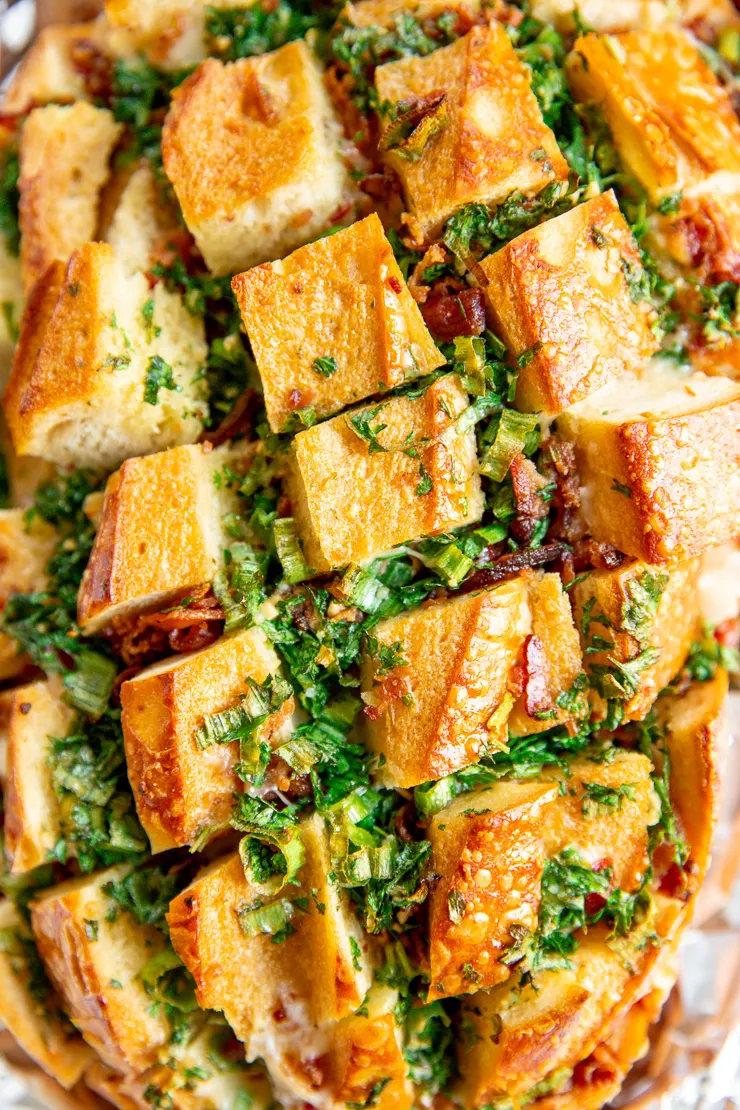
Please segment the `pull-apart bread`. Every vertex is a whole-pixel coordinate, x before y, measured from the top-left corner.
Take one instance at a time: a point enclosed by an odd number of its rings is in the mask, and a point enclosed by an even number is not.
[[[708,868],[725,759],[725,701],[740,642],[740,18],[730,0],[529,0],[357,0],[347,3],[109,0],[95,21],[45,28],[13,75],[0,112],[0,365],[4,478],[0,491],[0,787],[0,1020],[31,1058],[84,1106],[105,1101],[121,1110],[413,1110],[600,1110],[621,1091],[675,980],[678,946]]]

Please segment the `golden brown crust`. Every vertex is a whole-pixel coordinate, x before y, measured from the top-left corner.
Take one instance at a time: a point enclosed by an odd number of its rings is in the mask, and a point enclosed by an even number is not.
[[[315,237],[340,202],[345,176],[334,149],[335,127],[320,75],[305,43],[297,40],[271,53],[226,64],[209,57],[175,90],[163,132],[162,149],[165,169],[174,187],[186,221],[211,269],[219,273],[234,273],[281,254]]]
[[[28,987],[28,969],[20,940],[29,940],[29,932],[18,911],[8,900],[0,902],[0,926],[4,940],[0,958],[0,1019],[26,1053],[64,1088],[70,1089],[78,1082],[93,1057],[92,1052],[76,1032],[55,1010],[56,1002],[52,997],[45,1006],[35,1001]]]
[[[443,531],[480,519],[483,509],[473,429],[459,432],[453,421],[467,406],[467,399],[456,376],[448,375],[438,380],[416,399],[401,397],[339,416],[299,433],[293,441],[287,488],[307,563],[314,573],[364,560],[403,542]],[[368,443],[353,429],[352,420],[363,422],[363,413],[372,427],[386,426],[377,439],[384,450],[371,452]],[[408,453],[416,445],[416,458]]]
[[[550,129],[544,124],[524,66],[520,63],[502,26],[495,21],[487,27],[475,27],[456,42],[425,57],[408,57],[379,67],[376,72],[376,86],[380,102],[398,103],[444,90],[448,123],[428,141],[419,160],[412,163],[390,152],[385,156],[402,179],[408,207],[429,235],[437,233],[444,221],[463,205],[475,202],[498,204],[516,190],[532,196],[549,184],[567,180],[568,170]],[[540,150],[545,157],[531,157]]]
[[[385,757],[380,777],[402,789],[442,777],[477,761],[488,747],[505,745],[508,725],[519,735],[546,729],[569,716],[554,705],[558,695],[569,689],[581,668],[580,650],[568,603],[556,575],[525,575],[488,590],[430,604],[380,623],[373,632],[381,645],[399,644],[405,663],[394,669],[390,678],[376,675],[376,662],[367,654],[363,665],[362,684],[366,705],[368,746]],[[527,714],[519,678],[525,641],[535,636],[542,645],[543,658],[538,676],[546,699],[537,707],[548,715],[537,720]]]
[[[143,273],[128,274],[107,243],[86,243],[72,253],[66,268],[54,263],[34,287],[21,324],[20,340],[3,406],[15,449],[19,454],[42,455],[60,464],[112,468],[127,456],[197,439],[205,412],[201,387],[194,378],[206,352],[202,322],[188,314],[179,296],[159,284],[152,290]],[[154,356],[162,357],[172,370],[174,386],[158,388],[154,400],[147,399],[148,373]],[[142,310],[151,300],[155,327],[147,329]]]
[[[568,61],[569,80],[577,99],[597,102],[603,107],[619,153],[656,204],[661,198],[689,189],[710,190],[712,174],[740,174],[740,125],[724,88],[699,53],[688,33],[675,26],[657,30],[628,33],[608,39],[591,33],[578,39]],[[674,91],[666,97],[666,88]]]
[[[566,848],[574,849],[593,866],[610,868],[614,886],[630,892],[639,887],[648,866],[648,824],[655,820],[657,805],[650,777],[651,765],[644,755],[624,752],[608,765],[575,760],[565,773],[553,767],[546,770],[541,783],[501,783],[486,790],[462,795],[435,816],[428,832],[433,846],[432,871],[442,877],[430,895],[430,1000],[494,987],[508,979],[512,970],[505,956],[520,937],[537,931],[541,880],[545,862]],[[590,804],[587,787],[594,784],[615,790],[627,783],[630,793],[617,810]]]
[[[726,698],[728,687],[728,675],[719,669],[710,682],[694,683],[684,695],[671,695],[661,698],[657,706],[659,721],[666,727],[666,743],[671,765],[670,787],[672,804],[679,819],[689,846],[694,867],[692,889],[697,890],[701,885],[709,863],[712,836],[718,813],[726,724]]]
[[[238,755],[238,744],[214,745],[205,750],[199,749],[194,736],[206,717],[237,704],[248,691],[248,678],[259,684],[279,669],[279,662],[261,630],[254,628],[220,640],[206,649],[144,671],[121,686],[122,720],[129,776],[139,817],[154,852],[194,843],[207,828],[219,829],[228,823],[234,795],[241,784],[234,770]],[[290,697],[273,718],[265,739],[293,712],[294,702]]]
[[[118,1070],[140,1072],[155,1062],[159,1052],[169,1041],[170,1027],[164,1014],[152,1012],[151,1000],[137,976],[149,960],[165,949],[166,941],[157,927],[139,925],[129,913],[119,909],[112,921],[110,911],[116,904],[104,892],[105,883],[119,881],[131,870],[127,865],[119,865],[93,876],[69,881],[44,893],[31,906],[34,937],[48,973],[82,1035],[106,1063]]]
[[[284,898],[306,897],[309,906],[291,920],[295,932],[276,945],[267,934],[248,937],[242,932],[237,915],[240,908],[253,904],[262,891],[249,885],[239,855],[228,856],[205,869],[172,903],[167,917],[173,946],[195,979],[200,1006],[222,1010],[237,1036],[245,1043],[248,1060],[260,1055],[279,1060],[312,1040],[325,1025],[355,1012],[369,987],[367,941],[338,888],[327,880],[331,867],[323,818],[315,815],[302,819],[300,828],[307,859],[300,872],[300,887],[285,887]],[[358,943],[359,958],[353,962],[350,936]]]
[[[94,22],[83,23],[58,24],[42,28],[24,55],[3,96],[3,111],[9,115],[22,114],[33,108],[52,102],[62,104],[88,99],[83,72],[74,65],[73,55],[76,45],[94,43],[97,48],[98,28]]]
[[[209,453],[203,445],[179,447],[153,455],[128,459],[108,481],[99,530],[82,582],[78,600],[78,619],[88,632],[95,631],[116,616],[163,606],[179,592],[212,581],[222,562],[222,547],[227,545],[221,527],[221,515],[229,507],[217,495],[212,476],[225,462],[237,469],[249,453],[249,447],[243,443],[232,450],[227,446]]]
[[[235,277],[232,283],[262,379],[268,418],[273,431],[282,432],[296,410],[310,405],[321,418],[374,394],[430,372],[445,362],[429,335],[416,302],[411,297],[377,215],[372,215],[336,234],[303,247],[284,260],[263,265]],[[315,360],[333,358],[336,368],[322,374],[315,366]]]
[[[109,175],[109,157],[122,129],[108,110],[94,107],[82,100],[70,106],[49,106],[33,110],[24,124],[20,145],[20,192],[21,264],[24,286],[28,290],[54,260],[66,262],[73,251],[94,238],[97,225],[100,192]]]
[[[700,374],[678,379],[670,372],[648,371],[626,391],[617,382],[562,415],[557,427],[575,443],[578,469],[584,489],[582,507],[587,526],[595,538],[648,563],[659,565],[685,560],[736,536],[740,527],[740,458],[738,454],[740,418],[740,385],[721,378],[708,378]]]
[[[637,272],[641,266],[639,252],[612,192],[605,193],[523,234],[480,263],[489,283],[484,290],[499,334],[515,357],[533,349],[534,358],[518,372],[516,406],[527,411],[559,412],[646,360],[659,346],[651,327],[655,313],[647,301],[633,302],[624,271]]]

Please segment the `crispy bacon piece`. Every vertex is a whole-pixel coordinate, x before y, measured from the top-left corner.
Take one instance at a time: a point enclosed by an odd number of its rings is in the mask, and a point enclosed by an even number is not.
[[[209,442],[215,447],[229,440],[241,435],[247,436],[251,432],[258,403],[257,393],[252,388],[247,388],[237,399],[235,405],[216,428],[203,433],[200,438],[200,442]]]
[[[420,306],[425,322],[434,336],[443,341],[450,341],[459,336],[481,336],[486,329],[485,300],[481,289],[467,287],[457,292],[438,295],[433,292]]]
[[[220,603],[213,594],[209,584],[191,589],[189,596],[166,611],[114,619],[110,628],[104,634],[111,642],[116,653],[130,666],[141,666],[171,652],[186,653],[205,647],[219,638],[223,631],[224,613]]]
[[[113,60],[92,41],[88,39],[81,39],[73,42],[70,51],[70,59],[74,68],[82,78],[88,95],[94,100],[103,99],[107,104],[111,97],[113,73]]]
[[[550,484],[547,478],[540,474],[533,463],[520,453],[512,461],[510,467],[514,495],[519,516],[511,525],[511,532],[515,540],[522,545],[529,543],[534,533],[537,523],[548,515],[551,503],[543,497],[543,490]]]
[[[564,559],[570,552],[563,543],[551,543],[539,548],[525,549],[500,557],[490,566],[480,568],[464,582],[459,592],[466,593],[485,588],[517,574],[524,569],[538,567]]]

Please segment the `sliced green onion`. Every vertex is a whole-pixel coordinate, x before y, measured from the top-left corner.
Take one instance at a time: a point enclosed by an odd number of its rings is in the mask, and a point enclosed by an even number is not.
[[[298,884],[297,874],[305,861],[305,852],[297,817],[290,810],[279,811],[261,799],[241,796],[232,813],[231,825],[247,835],[240,844],[240,855],[247,879],[254,885],[266,887],[271,890],[276,886],[280,889],[286,885]],[[281,852],[285,862],[285,874],[273,876],[267,884],[261,884],[254,876],[245,840],[251,837],[260,840]]]
[[[259,607],[264,600],[264,571],[268,556],[264,553],[257,553],[249,543],[233,543],[224,553],[225,566],[217,575],[213,583],[213,591],[224,609],[225,617],[225,632],[230,633],[238,629],[250,627],[255,621]]]
[[[454,361],[456,368],[461,368],[463,389],[479,397],[486,392],[485,363],[485,346],[483,340],[479,337],[459,336],[454,339]]]
[[[280,676],[268,675],[262,684],[258,684],[251,677],[246,680],[248,691],[241,703],[205,718],[203,725],[197,730],[195,738],[199,749],[204,750],[215,744],[226,744],[234,741],[247,739],[263,724],[279,710],[292,693],[292,687]]]
[[[337,585],[337,590],[347,605],[355,606],[371,614],[377,612],[390,597],[390,591],[382,582],[367,571],[357,565],[351,564],[345,571]]]
[[[258,905],[246,904],[237,910],[238,921],[243,933],[247,937],[253,937],[261,935],[268,935],[273,936],[288,926],[297,916],[297,909],[294,903],[287,899],[281,899],[265,905]]]
[[[445,580],[448,586],[454,589],[461,584],[473,565],[473,560],[462,552],[455,544],[449,544],[431,556],[427,555],[424,560],[427,566],[437,571]]]
[[[64,676],[63,685],[66,691],[68,701],[76,708],[90,717],[99,718],[107,707],[117,672],[115,663],[100,653],[92,650],[85,650],[75,656],[76,670]]]
[[[461,792],[455,774],[434,782],[417,786],[414,791],[414,800],[417,811],[424,817],[431,817],[444,808]]]
[[[396,845],[393,839],[389,838],[379,845],[367,845],[354,852],[338,858],[332,857],[332,869],[337,882],[341,885],[350,887],[364,885],[371,880],[388,881],[393,875],[393,869],[396,856]]]
[[[296,530],[295,520],[290,517],[276,519],[273,526],[276,551],[282,565],[286,580],[290,585],[300,582],[310,577],[312,573],[306,564]]]
[[[539,421],[537,413],[520,413],[510,409],[504,409],[501,414],[499,426],[494,441],[488,449],[480,465],[481,473],[497,482],[502,482],[508,473],[511,463],[516,456],[524,451],[528,438],[538,425]]]
[[[484,540],[486,545],[498,543],[506,539],[508,532],[507,528],[501,524],[492,524],[476,530],[473,535]]]

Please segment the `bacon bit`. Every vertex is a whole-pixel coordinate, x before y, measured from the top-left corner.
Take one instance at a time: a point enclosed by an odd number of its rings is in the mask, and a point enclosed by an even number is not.
[[[528,715],[533,716],[538,713],[552,708],[553,702],[548,686],[549,669],[546,651],[543,642],[535,635],[530,635],[525,640],[523,648],[524,683],[525,708]]]
[[[204,272],[203,261],[194,240],[188,231],[184,227],[170,229],[157,239],[152,248],[150,256],[152,267],[158,264],[166,268],[172,266],[177,259],[182,259],[188,273]],[[163,279],[149,272],[147,276],[151,287]]]
[[[252,429],[258,401],[257,393],[252,388],[247,388],[237,399],[235,405],[216,428],[202,433],[199,442],[208,443],[215,447],[238,436],[248,436]]]
[[[458,336],[479,336],[484,333],[486,326],[485,303],[484,295],[480,289],[468,287],[459,293],[428,297],[421,305],[422,316],[433,335],[444,341],[451,341]]]
[[[432,287],[423,282],[423,275],[432,266],[445,263],[448,257],[448,253],[445,247],[440,243],[436,243],[429,247],[421,259],[416,265],[409,278],[408,285],[410,291],[417,303],[422,304],[427,300]]]
[[[290,390],[287,401],[289,408],[295,411],[303,408],[309,402],[304,402],[303,394],[298,388]]]
[[[513,488],[517,509],[520,515],[532,517],[536,520],[542,519],[548,515],[549,505],[543,498],[541,493],[549,484],[546,478],[539,474],[533,462],[520,453],[514,457],[510,466]]]
[[[522,550],[503,556],[490,566],[480,568],[464,582],[458,593],[467,593],[487,587],[517,574],[524,569],[538,567],[565,558],[570,552],[563,543],[551,543],[539,548]]]
[[[737,649],[740,645],[740,617],[729,618],[717,626],[714,631],[714,638],[718,643],[724,647]]]
[[[392,199],[402,197],[402,190],[400,180],[395,172],[389,167],[385,167],[382,172],[376,172],[370,173],[361,180],[358,186],[361,191],[373,199],[386,202]]]
[[[392,274],[388,279],[388,284],[391,289],[396,295],[400,295],[402,291],[402,285],[400,281]]]
[[[167,611],[114,619],[110,627],[103,633],[111,643],[115,652],[130,666],[140,667],[170,652],[187,653],[208,645],[218,639],[223,630],[224,613],[220,604],[212,593],[210,584],[192,588],[188,596],[186,605],[176,605]]]
[[[375,159],[378,129],[378,119],[369,120],[360,112],[352,98],[353,85],[351,76],[347,73],[341,74],[336,66],[332,66],[324,73],[324,84],[342,123],[346,138],[352,140],[361,152],[367,156]]]
[[[606,904],[606,900],[602,895],[595,893],[590,893],[585,896],[584,903],[585,912],[589,915],[593,915],[600,911]]]
[[[74,69],[83,79],[85,90],[93,100],[100,99],[109,102],[111,95],[113,71],[113,62],[110,56],[104,53],[95,43],[88,39],[82,39],[72,42],[70,50],[70,60]]]
[[[416,807],[412,801],[407,801],[399,810],[396,815],[395,822],[395,830],[400,839],[407,843],[412,843],[420,838],[420,831],[418,825]]]
[[[603,569],[616,569],[625,561],[626,556],[607,543],[600,543],[590,537],[576,542],[573,548],[572,557],[573,569],[577,573],[590,568]]]

